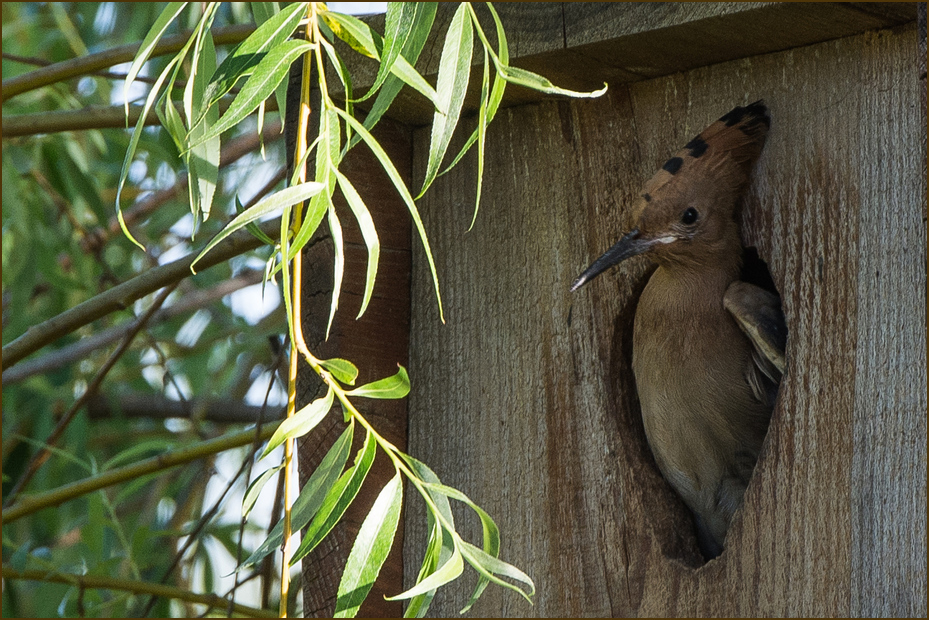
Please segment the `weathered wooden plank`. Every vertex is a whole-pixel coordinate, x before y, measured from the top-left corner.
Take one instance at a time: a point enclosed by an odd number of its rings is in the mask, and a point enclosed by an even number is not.
[[[833,3],[719,2],[655,3],[647,2],[524,2],[495,4],[507,32],[512,64],[541,73],[557,84],[580,90],[599,89],[605,80],[613,85],[675,73],[726,61],[779,51],[915,21],[916,11],[914,3]],[[445,33],[457,4],[441,4],[431,36],[416,67],[434,83]],[[412,126],[431,123],[433,112],[424,98],[405,87],[389,115]],[[346,50],[356,91],[363,92],[374,80],[378,64]],[[544,100],[549,97],[517,87],[509,87],[503,103],[505,107]],[[495,28],[487,10],[476,7],[483,28],[492,42],[496,42]],[[472,82],[479,82],[483,55],[474,53]],[[465,110],[474,111],[479,100],[479,86],[471,89]],[[383,33],[383,15],[366,18],[375,29]],[[332,93],[343,92],[334,75],[329,88]]]
[[[608,97],[595,101],[549,102],[503,111],[491,131],[481,215],[469,234],[475,160],[441,178],[421,203],[442,281],[448,325],[439,324],[421,251],[414,251],[411,332],[410,450],[496,517],[503,533],[503,558],[528,571],[540,588],[534,608],[501,589],[489,588],[474,610],[475,615],[587,616],[592,615],[925,615],[926,386],[925,355],[925,182],[918,149],[925,139],[925,119],[912,57],[917,39],[915,27],[860,35],[612,88]],[[658,474],[647,448],[630,371],[631,329],[635,303],[650,268],[642,261],[623,264],[573,298],[567,291],[574,276],[629,226],[625,205],[666,156],[726,110],[762,96],[772,109],[772,130],[745,204],[743,236],[767,261],[783,297],[789,327],[788,368],[764,452],[721,558],[701,568],[686,511]],[[406,579],[415,576],[425,534],[420,501],[408,502]],[[441,592],[430,613],[451,616],[468,597],[470,581]],[[421,172],[428,147],[428,131],[416,132],[414,169]],[[462,527],[473,540],[480,536],[476,523]]]

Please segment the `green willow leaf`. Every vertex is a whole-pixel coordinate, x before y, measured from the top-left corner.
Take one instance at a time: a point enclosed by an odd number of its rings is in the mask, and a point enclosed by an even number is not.
[[[364,202],[350,181],[340,171],[336,170],[336,174],[339,186],[357,221],[368,251],[368,258],[364,296],[357,318],[361,317],[366,309],[372,296],[378,267],[380,251],[380,243],[373,220]]]
[[[398,365],[399,369],[398,373],[394,375],[359,387],[347,392],[346,395],[377,399],[397,399],[405,397],[409,393],[410,387],[409,378],[407,372],[403,366]]]
[[[387,3],[385,19],[385,32],[381,57],[381,62],[374,82],[367,93],[357,101],[364,101],[374,95],[390,74],[393,64],[399,56],[410,34],[416,11],[415,3],[401,2]]]
[[[417,61],[432,29],[437,9],[437,2],[417,2],[415,5],[416,11],[411,31],[401,54],[414,67]],[[365,117],[364,126],[370,131],[376,124],[390,106],[402,88],[404,82],[393,75],[389,75],[380,90],[371,109]],[[361,138],[355,136],[349,144],[349,148],[353,147]]]
[[[328,211],[330,232],[333,246],[334,259],[333,270],[333,287],[331,297],[330,313],[326,330],[326,339],[328,339],[337,309],[341,291],[345,264],[344,247],[342,229],[334,205],[330,204]]]
[[[402,178],[383,149],[366,128],[355,119],[336,108],[335,111],[358,133],[378,159],[394,186],[405,202],[420,235],[426,253],[434,283],[439,310],[440,320],[444,323],[444,313],[441,300],[438,278],[432,253],[422,221],[414,201]]]
[[[436,90],[439,102],[438,109],[448,111],[444,114],[438,111],[434,114],[427,167],[422,188],[417,198],[421,197],[435,179],[457,124],[463,104],[469,79],[473,45],[473,28],[466,3],[462,3],[456,11],[447,32],[439,64]]]
[[[130,138],[117,186],[116,201],[117,218],[124,235],[140,248],[145,251],[144,246],[130,233],[124,219],[121,206],[121,194],[128,176],[129,169],[135,155],[145,122],[149,112],[157,97],[162,85],[170,72],[177,65],[186,54],[187,46],[180,53],[171,60],[156,80],[146,100],[139,118]]]
[[[380,51],[383,46],[382,38],[366,24],[351,16],[333,12],[327,11],[319,14],[335,35],[344,41],[351,47],[363,55],[379,60],[381,59]],[[439,105],[436,92],[431,86],[401,54],[396,59],[392,65],[390,71],[408,85],[419,92],[433,103],[437,109],[446,110]]]
[[[499,74],[508,82],[548,94],[569,96],[577,98],[592,98],[599,97],[606,93],[608,87],[605,83],[603,88],[593,91],[575,91],[558,87],[546,78],[530,71],[512,66],[501,66],[497,67]]]
[[[329,389],[326,396],[318,399],[296,412],[293,416],[284,420],[269,440],[267,445],[260,458],[264,458],[280,445],[284,443],[287,439],[300,437],[311,431],[328,413],[332,407],[335,392]]]
[[[204,94],[204,98],[211,104],[230,91],[239,79],[252,74],[267,52],[287,39],[295,31],[305,12],[308,3],[295,3],[271,15],[265,6],[272,3],[252,2],[252,9],[258,28],[233,50],[220,65]]]
[[[484,577],[490,581],[519,593],[531,603],[531,598],[535,593],[535,588],[533,580],[517,568],[488,554],[466,541],[459,541],[461,552],[465,559]],[[527,585],[528,592],[518,586],[505,581],[495,575],[501,575]],[[473,598],[466,609],[470,607],[474,600]]]
[[[403,495],[402,478],[399,470],[381,491],[361,526],[347,561],[339,587],[335,609],[335,617],[354,617],[377,577],[391,549],[399,521]]]
[[[334,376],[339,381],[353,386],[358,375],[358,368],[353,364],[347,360],[339,358],[334,358],[326,360],[321,360],[320,364]]]
[[[388,601],[409,599],[419,595],[424,594],[441,586],[457,578],[463,571],[464,564],[461,552],[456,544],[452,555],[440,568],[408,590],[398,595],[391,597],[385,597]]]
[[[232,220],[227,226],[210,241],[204,249],[191,264],[191,269],[195,274],[194,266],[200,259],[225,238],[237,230],[256,220],[303,201],[321,192],[325,186],[316,182],[309,182],[284,189],[264,199]]]
[[[253,222],[245,225],[245,228],[254,236],[266,244],[273,247],[278,243],[272,239],[259,228],[258,225]],[[237,194],[234,198],[234,202],[237,215],[243,213],[245,210]],[[268,277],[264,279],[267,281]]]
[[[149,58],[155,47],[170,25],[188,3],[184,2],[170,2],[163,10],[143,40],[137,53],[127,73],[124,81],[123,94],[125,113],[128,118],[130,100],[129,93],[132,84],[142,67]]]
[[[199,140],[204,141],[219,135],[235,126],[256,109],[263,101],[269,97],[288,74],[290,65],[295,59],[312,48],[311,44],[303,41],[289,40],[283,42],[268,52],[255,68],[221,119]]]
[[[210,126],[216,123],[219,117],[218,106],[200,108],[205,106],[204,90],[206,84],[216,69],[216,54],[208,22],[205,24],[202,42],[198,41],[194,51],[195,71],[190,77],[185,88],[185,106],[190,106],[189,119],[203,115],[204,121],[192,130],[190,138],[194,142],[203,134],[207,133]],[[189,180],[188,186],[191,191],[191,208],[195,210],[195,221],[199,220],[197,210],[205,222],[209,217],[218,179],[218,171],[220,155],[220,139],[218,135],[210,139],[202,142],[190,150],[186,156],[188,166]]]
[[[301,544],[291,559],[291,565],[300,560],[314,549],[330,532],[342,518],[345,512],[354,500],[370,469],[376,454],[377,444],[370,432],[366,435],[364,444],[357,454],[355,465],[345,472],[331,489],[308,528],[303,535]]]
[[[492,557],[498,558],[500,549],[500,536],[498,526],[488,514],[463,493],[451,487],[435,483],[425,483],[424,487],[433,492],[444,495],[462,502],[469,506],[479,516],[483,531],[483,551]],[[465,613],[479,598],[490,581],[487,577],[481,575],[473,593],[468,603],[461,613]]]
[[[283,468],[283,463],[267,470],[250,483],[246,490],[243,500],[242,514],[243,518],[247,519],[253,507],[265,485],[271,477]]]
[[[292,531],[296,532],[304,528],[314,517],[326,496],[339,477],[348,459],[354,430],[354,421],[352,421],[330,449],[304,486],[292,507],[291,515]],[[278,522],[267,538],[252,555],[237,568],[238,571],[256,564],[269,554],[280,548],[283,541],[283,522]]]
[[[416,581],[417,584],[433,574],[439,566],[444,565],[453,554],[455,549],[453,537],[439,524],[435,520],[431,511],[427,511],[428,523],[428,528],[431,532],[423,562]],[[433,589],[422,593],[412,596],[403,617],[415,617],[420,618],[425,616],[437,591]]]

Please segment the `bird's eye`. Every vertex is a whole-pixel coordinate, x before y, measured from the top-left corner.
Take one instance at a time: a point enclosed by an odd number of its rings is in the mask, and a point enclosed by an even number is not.
[[[684,211],[681,217],[681,222],[686,225],[690,225],[694,224],[697,220],[699,216],[697,210],[691,207]]]

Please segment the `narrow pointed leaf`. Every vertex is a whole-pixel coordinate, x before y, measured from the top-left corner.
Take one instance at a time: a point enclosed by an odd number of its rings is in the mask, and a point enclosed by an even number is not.
[[[141,136],[145,121],[151,108],[155,101],[163,83],[172,69],[184,54],[180,54],[173,58],[158,77],[147,98],[136,126],[131,136],[124,159],[116,194],[116,202],[117,218],[124,235],[140,248],[146,250],[130,233],[124,219],[121,207],[121,192],[123,188]]]
[[[335,617],[354,617],[377,577],[391,549],[398,524],[403,496],[402,479],[399,470],[380,492],[373,506],[361,526],[347,561],[339,587],[335,609]]]
[[[345,472],[331,489],[302,538],[302,542],[291,559],[291,565],[300,560],[314,549],[329,533],[342,518],[345,512],[354,500],[371,467],[376,454],[377,445],[370,432],[366,436],[364,444],[356,457],[355,465]]]
[[[358,368],[348,360],[337,358],[331,358],[333,359],[323,360],[319,363],[325,368],[340,382],[353,386],[358,375]]]
[[[313,519],[328,492],[341,474],[349,455],[354,429],[353,421],[336,441],[303,487],[297,499],[292,506],[291,517],[293,532],[299,531]],[[281,546],[283,539],[283,522],[278,522],[267,538],[252,555],[243,562],[236,570],[240,570],[254,565]]]
[[[435,521],[431,512],[426,512],[429,519],[429,528],[431,532],[424,560],[417,578],[417,584],[435,572],[438,567],[446,563],[455,551],[454,540],[448,532]],[[437,590],[433,589],[419,594],[411,598],[403,617],[425,617]]]
[[[415,2],[416,11],[411,32],[402,51],[402,56],[414,67],[430,34],[435,17],[438,3],[434,2]],[[404,82],[392,74],[385,81],[371,109],[365,117],[364,126],[370,130],[374,127],[392,103],[402,88]],[[361,139],[355,135],[349,144],[350,149]]]
[[[428,577],[417,584],[412,588],[398,595],[391,597],[387,597],[386,600],[402,600],[411,598],[426,593],[439,587],[457,578],[463,571],[464,563],[459,549],[456,545],[452,556],[437,570]]]
[[[385,19],[385,33],[381,55],[381,63],[375,80],[367,94],[360,98],[358,102],[366,100],[375,94],[389,75],[394,63],[399,56],[409,36],[417,9],[415,3],[396,2],[387,4]]]
[[[211,249],[231,234],[249,223],[285,208],[301,202],[325,189],[322,184],[315,182],[309,182],[284,189],[264,199],[232,220],[206,247],[198,256],[191,265],[192,272],[195,264]]]
[[[247,519],[253,507],[265,485],[270,478],[283,468],[283,463],[267,470],[249,484],[244,495],[242,512],[243,518]]]
[[[371,30],[369,26],[352,16],[327,11],[319,14],[333,33],[363,55],[379,60],[383,43],[380,35]],[[390,69],[391,73],[422,94],[434,104],[438,110],[446,110],[439,105],[436,92],[431,86],[401,54],[396,59]]]
[[[270,96],[288,73],[290,65],[297,57],[311,49],[312,45],[304,41],[288,40],[271,49],[258,64],[218,123],[211,128],[200,141],[204,141],[219,135],[235,126],[256,109],[260,103]]]
[[[530,71],[512,66],[499,66],[498,70],[503,78],[509,82],[547,94],[560,95],[565,95],[577,98],[592,98],[599,97],[606,93],[608,87],[605,83],[603,88],[593,91],[575,91],[558,87],[546,78]]]
[[[535,588],[533,580],[517,568],[497,558],[493,557],[466,541],[460,541],[461,553],[465,558],[479,573],[490,581],[519,593],[531,603],[531,598],[535,593]],[[500,579],[497,575],[501,575],[527,585],[526,592],[518,586]]]
[[[170,2],[163,10],[143,40],[137,53],[126,75],[123,91],[124,104],[127,117],[129,112],[129,89],[142,67],[149,58],[156,45],[170,25],[188,3],[186,2]]]
[[[437,485],[441,484],[440,480],[433,470],[424,463],[405,453],[400,453],[402,458],[419,477],[423,481]],[[454,529],[454,519],[448,499],[446,495],[429,490],[428,485],[426,485],[425,489],[437,507],[441,517],[445,520],[446,526]]]
[[[380,243],[373,220],[364,202],[350,181],[340,171],[336,170],[336,174],[339,186],[357,221],[368,251],[368,258],[364,296],[357,318],[362,316],[372,296],[377,273],[380,251]]]
[[[436,177],[458,121],[465,97],[470,74],[470,68],[473,46],[473,29],[466,2],[462,3],[456,11],[447,32],[439,64],[436,90],[439,102],[438,108],[448,111],[444,114],[438,111],[434,114],[427,167],[420,197],[426,191]]]
[[[420,235],[426,253],[434,283],[441,321],[444,323],[444,317],[438,279],[434,261],[425,230],[417,208],[411,195],[402,178],[399,174],[384,150],[363,125],[355,119],[336,108],[335,110],[361,137],[375,155],[406,204]]]
[[[291,417],[284,420],[272,436],[260,458],[265,457],[277,447],[290,438],[296,438],[304,435],[313,429],[326,415],[332,407],[334,392],[330,389],[325,396],[314,401],[297,412]]]
[[[189,186],[197,189],[197,203],[192,203],[192,208],[198,209],[204,222],[209,218],[218,179],[218,170],[220,155],[220,139],[218,135],[191,148],[188,154]],[[219,110],[217,106],[208,106],[203,94],[206,81],[211,78],[216,68],[216,55],[211,34],[208,30],[204,34],[201,47],[196,55],[195,73],[191,76],[185,89],[185,102],[187,97],[186,92],[190,92],[192,106],[191,113],[188,118],[195,118],[202,113],[204,121],[195,128],[191,134],[191,140],[196,141],[199,136],[208,132],[210,127],[219,119]]]
[[[333,267],[333,287],[331,298],[330,313],[326,330],[326,339],[328,339],[331,328],[338,306],[344,272],[345,259],[343,239],[341,226],[335,210],[334,205],[330,205],[328,211],[330,232],[333,245],[334,262]]]
[[[404,367],[398,365],[399,369],[398,373],[392,376],[358,387],[346,393],[350,396],[357,396],[376,399],[397,399],[405,397],[409,393],[410,387],[409,378],[407,372]]]
[[[485,119],[483,125],[480,123],[452,162],[441,172],[439,176],[446,173],[455,166],[479,138],[481,127],[486,128],[494,118],[501,102],[505,91],[506,81],[498,73],[494,77],[494,83],[485,110]],[[485,4],[494,18],[496,26],[498,45],[498,50],[495,56],[483,32],[472,7],[469,7],[473,25],[484,47],[485,54],[492,55],[495,64],[507,65],[509,60],[506,36],[499,18],[491,3]]]
[[[252,2],[252,9],[258,28],[233,50],[220,65],[204,94],[205,100],[212,103],[230,91],[238,79],[252,74],[268,51],[283,42],[295,31],[305,12],[307,3],[300,2],[289,5],[275,14],[270,14],[262,5],[277,4]]]

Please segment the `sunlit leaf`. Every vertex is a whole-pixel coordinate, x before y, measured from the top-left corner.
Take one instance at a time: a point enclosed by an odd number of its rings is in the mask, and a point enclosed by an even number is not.
[[[291,565],[300,560],[314,549],[329,533],[340,520],[357,495],[375,458],[377,447],[376,441],[370,432],[366,436],[364,444],[357,454],[354,466],[345,472],[331,489],[309,526],[302,536],[302,542],[291,559]]]
[[[413,24],[416,11],[416,3],[402,2],[389,2],[386,9],[385,22],[385,31],[381,55],[381,63],[375,80],[368,92],[357,101],[364,101],[374,95],[390,74],[394,63],[405,45]]]
[[[512,66],[497,66],[498,71],[503,78],[509,82],[515,84],[541,92],[554,95],[565,95],[577,98],[592,98],[599,97],[606,93],[608,87],[605,83],[603,88],[593,91],[575,91],[558,87],[546,78],[530,71]]]
[[[416,10],[411,32],[402,51],[402,55],[413,67],[416,63],[431,32],[435,17],[438,3],[434,2],[418,2],[414,4]],[[385,81],[364,121],[364,125],[369,131],[373,128],[390,106],[402,88],[404,82],[392,74]],[[350,148],[361,139],[355,136],[350,143]]]
[[[466,541],[460,541],[461,553],[470,564],[484,577],[490,581],[519,593],[531,604],[531,598],[535,593],[535,588],[533,580],[517,568],[488,554]],[[518,586],[500,579],[497,575],[501,575],[522,583],[527,587],[526,591]],[[473,596],[466,609],[476,600]],[[474,594],[479,595],[479,591]]]
[[[381,491],[361,526],[348,558],[339,587],[335,609],[335,617],[354,617],[377,577],[391,549],[398,524],[403,496],[402,479],[399,470]]]
[[[315,400],[298,411],[292,416],[284,420],[272,436],[261,456],[262,459],[272,452],[275,448],[284,443],[287,439],[300,437],[311,431],[326,415],[332,407],[334,395],[333,391],[329,389],[326,396]]]
[[[325,368],[339,381],[353,386],[358,375],[358,368],[353,364],[347,360],[338,358],[333,358],[326,360],[321,360],[320,363]]]
[[[195,264],[208,252],[230,234],[252,222],[310,198],[324,189],[322,184],[315,182],[308,182],[279,191],[264,199],[232,220],[221,232],[208,243],[206,247],[191,264],[192,271]]]
[[[436,522],[431,511],[427,511],[428,525],[430,536],[425,556],[415,583],[419,583],[434,573],[438,567],[445,564],[455,551],[454,540],[447,530]],[[437,590],[433,589],[425,592],[412,596],[403,617],[425,617]]]
[[[446,110],[447,114],[436,110],[433,121],[427,168],[420,196],[426,191],[436,176],[457,124],[463,104],[469,79],[473,44],[473,30],[466,3],[462,3],[456,11],[448,30],[440,59],[437,80],[438,110]]]
[[[409,377],[404,367],[398,365],[399,369],[398,373],[392,376],[358,387],[346,393],[351,396],[357,396],[375,399],[397,399],[405,397],[409,392],[410,388]]]
[[[223,116],[200,140],[204,141],[219,135],[235,126],[256,109],[260,103],[270,96],[289,72],[290,64],[299,56],[312,49],[312,45],[304,41],[288,40],[269,50],[253,71]]]
[[[391,597],[387,597],[386,600],[402,600],[411,598],[426,593],[439,587],[457,578],[463,571],[464,564],[461,552],[456,544],[452,555],[440,568],[408,590],[398,595]]]
[[[380,60],[380,51],[383,45],[382,38],[366,24],[351,16],[328,11],[320,13],[320,17],[326,22],[335,35],[347,43],[355,50],[369,57]],[[437,109],[446,110],[440,106],[435,90],[431,86],[401,54],[391,66],[390,71],[394,75],[429,99]]]
[[[384,150],[363,125],[337,108],[335,110],[361,137],[375,155],[406,204],[420,235],[427,257],[433,279],[439,309],[440,319],[444,324],[444,317],[437,273],[429,242],[416,205],[403,180]]]
[[[218,135],[208,140],[201,142],[187,153],[188,170],[190,175],[189,186],[194,192],[196,199],[191,202],[192,209],[198,209],[205,222],[209,217],[218,178],[218,170],[220,155],[220,139]],[[189,103],[191,108],[187,119],[199,117],[205,102],[203,92],[207,82],[212,76],[216,68],[216,54],[209,28],[209,20],[204,25],[204,32],[201,45],[195,46],[194,63],[195,71],[190,77],[185,88],[185,106]],[[219,116],[218,107],[212,106],[203,111],[204,122],[193,129],[190,137],[191,141],[198,141],[199,136],[208,132]]]
[[[330,312],[326,330],[326,339],[328,339],[330,332],[338,306],[344,272],[345,260],[342,230],[334,205],[330,205],[328,212],[329,225],[333,249],[333,285],[331,297]]]
[[[275,13],[269,13],[268,6],[275,3],[252,2],[251,4],[258,28],[229,54],[219,66],[204,94],[204,99],[212,104],[232,89],[238,79],[252,74],[268,51],[287,39],[296,29],[306,9],[307,3],[303,2],[294,3]],[[259,22],[259,15],[264,19]]]
[[[264,472],[249,484],[244,495],[242,511],[243,518],[247,519],[255,503],[268,480],[283,468],[283,463],[274,467],[270,468]]]
[[[292,531],[296,532],[302,529],[312,520],[332,486],[338,479],[348,459],[354,430],[353,420],[333,445],[301,490],[300,494],[292,507],[291,515]],[[283,522],[278,522],[267,538],[252,555],[243,562],[236,570],[240,570],[256,564],[269,554],[280,548],[283,541]]]
[[[364,202],[348,178],[336,169],[337,180],[343,194],[357,221],[368,251],[368,259],[364,295],[360,309],[356,318],[362,316],[371,298],[376,278],[380,252],[380,243],[373,220]]]
[[[132,84],[142,67],[149,58],[155,47],[170,25],[188,3],[184,2],[170,2],[163,10],[142,42],[136,55],[127,73],[124,81],[123,94],[125,113],[128,118],[130,101],[129,92]]]

